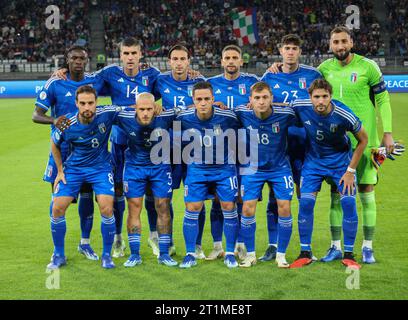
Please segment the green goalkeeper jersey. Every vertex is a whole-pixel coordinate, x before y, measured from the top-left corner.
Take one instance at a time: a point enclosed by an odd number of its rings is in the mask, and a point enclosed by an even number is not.
[[[333,99],[339,100],[352,109],[355,114],[360,118],[368,135],[368,147],[378,147],[380,143],[377,131],[375,104],[379,109],[382,120],[384,132],[392,132],[391,110],[388,92],[385,85],[381,71],[376,63],[372,60],[353,53],[353,58],[349,64],[342,66],[339,60],[332,58],[323,62],[318,68],[325,78],[333,86]],[[353,146],[354,148],[357,143],[356,139],[351,135]]]

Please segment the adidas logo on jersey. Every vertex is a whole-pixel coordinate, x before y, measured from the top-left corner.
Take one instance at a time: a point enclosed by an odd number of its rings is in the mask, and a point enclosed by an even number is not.
[[[123,84],[124,80],[125,79],[121,78],[116,81],[118,82],[122,82]]]
[[[219,89],[214,93],[217,94],[221,94],[221,90]]]
[[[164,90],[164,93],[170,93],[170,90],[168,88]]]
[[[310,125],[311,125],[311,122],[308,120],[303,123]]]
[[[68,96],[72,96],[72,94],[68,91],[65,96],[68,97]]]
[[[276,84],[274,87],[274,89],[279,89],[280,88],[279,84]]]

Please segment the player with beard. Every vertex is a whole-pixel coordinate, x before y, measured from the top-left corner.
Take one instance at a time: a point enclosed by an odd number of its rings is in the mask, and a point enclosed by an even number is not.
[[[392,153],[394,146],[394,141],[392,135],[392,115],[389,95],[381,72],[377,64],[372,60],[351,52],[354,44],[350,30],[346,27],[335,27],[331,32],[330,45],[334,57],[323,62],[318,68],[325,78],[333,86],[333,98],[349,106],[356,115],[362,122],[368,134],[368,143],[357,169],[357,180],[360,199],[362,204],[363,230],[364,235],[362,249],[363,263],[375,263],[372,244],[376,222],[377,213],[374,188],[378,181],[377,171],[371,160],[371,149],[379,147],[380,141],[377,133],[376,112],[376,106],[381,116],[384,132],[381,144],[385,147],[388,154]],[[340,247],[342,216],[338,192],[333,187],[330,217],[332,240],[331,247],[322,261],[326,262],[341,258],[342,254]],[[351,135],[352,147],[356,148],[357,140]]]

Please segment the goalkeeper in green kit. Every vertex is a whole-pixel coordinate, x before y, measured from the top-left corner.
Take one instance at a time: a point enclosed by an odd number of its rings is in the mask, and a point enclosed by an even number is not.
[[[380,147],[380,141],[377,133],[376,116],[376,108],[378,108],[382,121],[384,132],[381,143],[388,155],[394,151],[394,141],[392,135],[392,115],[389,96],[382,74],[378,66],[374,61],[349,51],[353,48],[353,42],[350,30],[346,27],[336,27],[331,31],[330,44],[334,57],[323,62],[318,68],[324,77],[333,87],[333,99],[337,99],[347,105],[361,120],[368,135],[368,144],[356,170],[359,195],[362,205],[364,239],[362,249],[362,259],[364,263],[375,263],[372,243],[376,222],[377,213],[374,188],[377,182],[377,171],[371,159],[371,149]],[[342,258],[341,243],[342,215],[340,203],[340,196],[336,188],[332,186],[330,216],[332,243],[326,255],[321,261],[328,262]],[[353,150],[358,142],[351,135]]]

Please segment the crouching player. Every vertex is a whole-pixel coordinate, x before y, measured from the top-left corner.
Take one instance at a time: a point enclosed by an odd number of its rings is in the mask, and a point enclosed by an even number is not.
[[[183,232],[186,245],[186,255],[179,267],[184,268],[190,268],[196,265],[195,249],[196,241],[199,231],[198,222],[199,214],[208,195],[209,189],[214,187],[219,198],[224,218],[224,231],[226,239],[226,251],[224,262],[230,269],[239,266],[233,253],[238,233],[238,217],[236,205],[236,199],[238,191],[238,184],[236,172],[236,130],[239,124],[235,114],[228,110],[222,110],[214,106],[213,88],[209,82],[197,82],[193,88],[193,100],[195,107],[181,112],[177,118],[181,123],[181,128],[183,132],[183,141],[190,141],[183,149],[183,159],[187,164],[187,174],[184,186],[184,197],[186,208],[183,225]],[[230,139],[229,132],[234,139]]]
[[[73,199],[77,198],[82,184],[87,183],[91,184],[96,196],[101,215],[101,230],[103,242],[102,267],[109,269],[115,267],[111,257],[111,252],[115,231],[115,219],[113,215],[113,204],[114,186],[112,168],[110,162],[111,156],[108,150],[108,140],[112,125],[118,113],[117,107],[107,106],[96,106],[96,91],[90,86],[86,85],[78,88],[76,92],[76,104],[79,112],[67,114],[69,125],[63,132],[56,130],[52,136],[51,148],[58,170],[54,185],[54,201],[52,209],[51,229],[54,246],[54,252],[51,263],[46,267],[50,269],[56,269],[66,264],[64,246],[66,227],[65,213]],[[60,146],[64,142],[71,144],[71,154],[63,164],[62,160]]]
[[[124,189],[128,204],[128,212],[127,226],[129,245],[132,254],[124,264],[125,267],[133,267],[142,263],[140,255],[141,222],[140,216],[147,184],[150,184],[154,198],[156,211],[158,215],[157,223],[159,250],[158,263],[176,267],[177,262],[170,257],[169,252],[171,236],[170,202],[172,194],[172,179],[170,161],[170,137],[168,131],[176,115],[173,110],[166,111],[156,116],[155,99],[153,95],[147,92],[138,94],[136,102],[136,108],[126,108],[118,115],[117,124],[126,134],[128,142],[128,148],[125,152]],[[159,159],[159,153],[154,158],[154,150],[161,136],[162,153]]]
[[[310,147],[307,151],[305,161],[302,169],[301,186],[301,196],[299,208],[298,224],[301,248],[301,252],[297,260],[292,264],[291,268],[301,267],[310,264],[312,260],[311,242],[313,227],[314,208],[317,194],[320,190],[322,181],[330,178],[338,187],[340,194],[343,213],[344,253],[342,263],[347,267],[360,268],[353,255],[353,250],[358,224],[358,219],[356,207],[356,183],[355,172],[368,140],[367,134],[362,126],[361,122],[349,108],[337,100],[332,100],[332,87],[326,80],[318,79],[313,82],[309,88],[310,99],[300,100],[295,100],[293,106],[301,124],[305,127]],[[352,132],[358,143],[353,153],[350,140],[346,132]]]
[[[278,242],[276,260],[279,268],[289,268],[285,255],[290,239],[292,231],[292,221],[290,205],[293,194],[294,186],[290,164],[287,152],[287,143],[288,127],[295,123],[296,117],[292,108],[272,106],[272,92],[268,84],[264,82],[258,82],[251,87],[250,100],[253,110],[248,109],[245,105],[238,107],[235,111],[244,128],[246,128],[246,140],[247,148],[257,148],[249,154],[257,153],[259,161],[253,161],[241,168],[241,194],[243,201],[243,211],[240,230],[248,252],[246,258],[240,263],[240,267],[249,267],[256,263],[255,246],[255,232],[256,228],[255,215],[257,203],[265,183],[268,183],[273,190],[277,201],[279,218],[278,219]],[[252,144],[249,138],[255,131],[257,130],[258,145]]]

